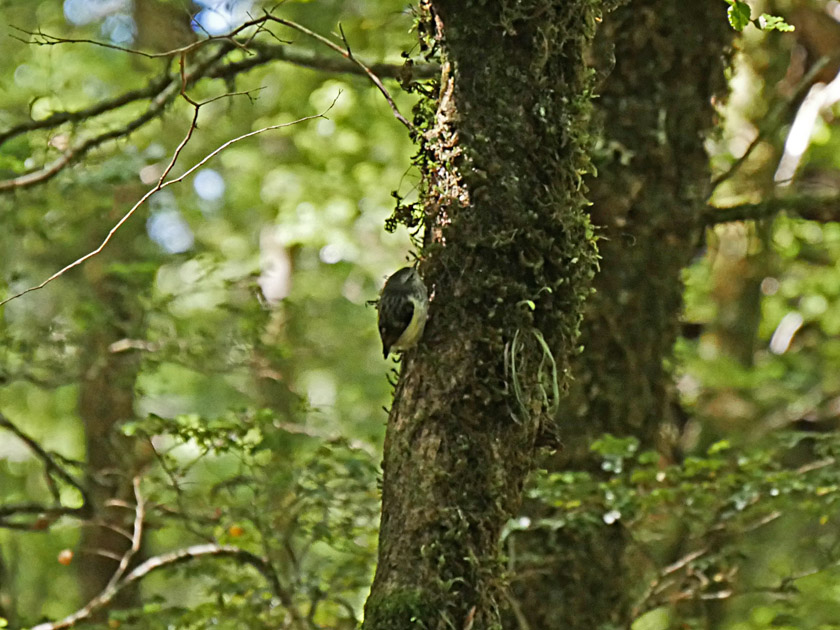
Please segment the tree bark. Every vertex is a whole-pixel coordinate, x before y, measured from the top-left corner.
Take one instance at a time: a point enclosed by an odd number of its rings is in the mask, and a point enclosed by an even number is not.
[[[421,102],[414,120],[422,139],[418,161],[424,180],[423,209],[426,228],[421,270],[434,295],[425,336],[418,349],[405,355],[386,434],[384,457],[383,505],[378,566],[365,612],[364,630],[499,628],[505,599],[499,548],[500,531],[519,506],[524,482],[534,463],[535,441],[541,426],[553,416],[566,380],[568,362],[575,351],[583,302],[589,291],[597,257],[585,208],[582,176],[588,169],[590,75],[583,59],[598,17],[599,3],[584,0],[527,2],[443,0],[424,4],[424,29],[439,53],[443,68],[436,102]]]
[[[132,542],[114,528],[131,532],[134,515],[133,511],[114,504],[115,500],[133,506],[135,499],[131,480],[149,459],[146,445],[121,434],[119,428],[122,423],[135,418],[135,384],[141,365],[141,356],[134,350],[114,352],[110,345],[123,339],[143,339],[145,335],[146,317],[142,299],[149,291],[153,276],[143,272],[119,276],[110,271],[112,265],[127,265],[143,258],[134,245],[107,249],[85,266],[85,279],[89,285],[88,304],[84,310],[87,328],[82,347],[78,408],[84,428],[86,451],[85,482],[96,522],[83,529],[79,547],[88,553],[80,553],[76,564],[82,598],[87,602],[102,591],[119,565],[117,558],[129,549]],[[127,588],[120,592],[110,605],[115,608],[136,605],[137,588]],[[141,223],[131,226],[121,234],[124,243],[142,243],[143,227]],[[131,188],[116,190],[114,212],[125,203],[124,197],[133,198],[137,191]],[[90,235],[90,240],[97,244],[101,234]],[[134,558],[134,564],[142,559],[142,551]]]
[[[709,190],[709,165],[703,142],[716,125],[714,99],[725,91],[724,71],[733,34],[717,1],[675,2],[668,0],[636,0],[606,16],[593,53],[605,77],[594,106],[603,129],[603,152],[596,158],[598,177],[589,182],[593,202],[592,217],[599,230],[602,259],[593,298],[588,302],[582,332],[584,351],[572,367],[574,378],[570,394],[561,404],[560,429],[565,448],[553,463],[555,470],[600,470],[588,450],[593,439],[604,433],[638,437],[643,449],[658,448],[666,460],[679,456],[678,436],[685,422],[677,397],[669,364],[679,331],[683,300],[682,272],[699,250],[704,228],[703,213]],[[540,560],[518,566],[514,584],[515,599],[531,628],[571,630],[629,626],[635,575],[626,562],[626,538],[621,523],[592,525],[578,531],[530,532],[516,534],[514,543],[523,555]],[[530,515],[546,515],[547,507],[529,506]],[[603,70],[605,58],[616,62],[612,70]]]

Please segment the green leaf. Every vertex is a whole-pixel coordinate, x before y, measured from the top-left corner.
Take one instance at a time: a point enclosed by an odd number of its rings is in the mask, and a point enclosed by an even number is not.
[[[731,448],[731,444],[729,440],[724,439],[715,443],[710,446],[707,452],[710,456],[727,450]]]
[[[750,23],[751,13],[751,9],[746,3],[739,0],[735,0],[727,10],[728,21],[734,30],[741,31]]]
[[[770,31],[775,30],[783,32],[791,32],[795,30],[794,26],[785,22],[783,18],[779,16],[774,16],[763,12],[757,21],[757,24],[760,29],[766,31]]]
[[[624,438],[614,436],[610,434],[605,434],[598,439],[594,441],[590,447],[590,450],[603,456],[609,456],[630,457],[638,450],[639,440],[633,436]]]

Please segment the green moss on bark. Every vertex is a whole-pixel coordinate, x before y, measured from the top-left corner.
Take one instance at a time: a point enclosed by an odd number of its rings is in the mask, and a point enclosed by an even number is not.
[[[438,609],[438,605],[429,601],[421,589],[401,589],[388,592],[382,592],[371,595],[366,608],[367,612],[365,623],[365,627],[381,628],[390,628],[394,630],[420,630],[426,628],[423,620],[434,617]]]
[[[589,294],[598,254],[588,218],[583,175],[590,169],[588,121],[592,76],[583,59],[601,6],[596,0],[493,2],[448,0],[425,3],[424,30],[444,69],[430,101],[422,103],[414,114],[421,144],[417,159],[423,178],[421,213],[404,212],[396,217],[410,223],[421,217],[425,229],[420,268],[434,295],[425,336],[418,349],[405,356],[385,439],[383,501],[379,562],[366,613],[365,630],[393,630],[389,593],[421,592],[420,602],[439,602],[437,606],[420,605],[412,622],[430,629],[499,628],[506,597],[498,535],[519,505],[524,481],[534,464],[535,440],[541,425],[551,420],[567,378],[567,367],[575,349],[584,301]]]
[[[716,123],[713,101],[725,91],[724,71],[733,34],[715,0],[676,2],[669,0],[637,0],[605,17],[593,54],[604,80],[594,109],[604,135],[596,160],[599,177],[590,182],[593,220],[601,236],[601,271],[595,281],[596,293],[588,303],[581,341],[585,349],[573,366],[574,381],[560,411],[562,438],[566,447],[553,464],[555,468],[601,472],[588,451],[593,438],[605,432],[638,437],[645,448],[659,447],[665,457],[673,456],[674,436],[683,421],[668,366],[679,328],[683,294],[682,273],[697,251],[703,234],[703,210],[708,189],[709,169],[703,142]],[[534,563],[519,567],[524,577],[516,581],[516,596],[532,628],[570,630],[630,626],[631,603],[638,580],[625,558],[625,534],[619,526],[593,522],[588,530],[516,535],[517,549]],[[552,508],[532,505],[531,516],[553,516]]]

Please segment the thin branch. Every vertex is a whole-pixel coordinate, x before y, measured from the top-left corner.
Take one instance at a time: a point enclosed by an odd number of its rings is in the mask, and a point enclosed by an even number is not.
[[[106,591],[118,584],[125,573],[131,561],[139,551],[141,547],[145,514],[145,502],[140,491],[140,476],[133,477],[132,482],[136,504],[135,511],[135,516],[130,546],[123,555],[116,570],[112,575],[104,590]]]
[[[39,170],[4,181],[0,181],[0,193],[8,192],[13,190],[27,188],[43,183],[51,179],[73,162],[77,161],[91,150],[108,141],[128,135],[156,117],[163,110],[169,99],[162,103],[151,107],[143,114],[124,127],[106,132],[88,139],[67,150],[57,158]]]
[[[383,95],[388,103],[394,116],[411,131],[415,130],[413,126],[399,111],[394,100],[378,76],[371,71],[371,69],[353,55],[349,47],[343,48],[326,38],[295,22],[270,15],[266,15],[264,18],[278,23],[298,31],[318,41],[354,63],[366,74]]]
[[[711,207],[707,208],[702,219],[703,223],[708,226],[735,221],[760,220],[771,217],[783,211],[793,212],[804,219],[822,222],[836,221],[840,220],[840,196],[813,196],[803,195],[772,198],[760,202],[744,204],[721,208]]]
[[[172,77],[165,75],[152,80],[146,87],[126,92],[112,99],[105,100],[86,108],[73,111],[59,111],[39,120],[31,120],[12,127],[0,133],[0,145],[17,136],[31,131],[52,129],[68,122],[78,122],[89,119],[114,110],[137,101],[157,96],[170,84]]]
[[[132,584],[141,580],[154,571],[205,557],[231,558],[241,563],[253,566],[267,579],[274,593],[278,595],[279,585],[276,575],[267,560],[237,547],[225,545],[203,544],[189,547],[150,558],[139,565],[122,578],[111,583],[82,608],[60,620],[42,623],[29,629],[32,630],[59,630],[72,627],[87,619],[110,603],[119,592]]]
[[[283,60],[297,65],[334,72],[351,72],[368,76],[387,100],[396,118],[410,129],[411,125],[400,113],[389,93],[380,80],[379,76],[400,79],[404,64],[365,64],[353,55],[341,24],[339,28],[345,47],[340,47],[328,39],[292,21],[273,16],[269,11],[263,16],[248,20],[227,34],[209,37],[182,47],[159,53],[153,53],[116,45],[98,40],[62,38],[37,31],[29,31],[13,27],[35,39],[30,41],[22,40],[26,43],[38,45],[76,44],[84,43],[150,58],[183,56],[212,42],[225,42],[250,54],[254,54],[251,48],[263,49],[263,58],[250,61],[236,62],[239,69],[248,69],[270,60]],[[338,63],[322,58],[282,50],[283,46],[273,46],[270,50],[254,41],[257,34],[264,31],[268,32],[276,39],[275,35],[265,28],[265,23],[270,21],[278,23],[298,31],[329,47],[346,59],[347,63]],[[412,65],[412,76],[419,78],[430,78],[439,74],[439,65],[424,63]],[[242,43],[234,37],[255,26],[257,30]],[[278,40],[285,44],[292,43]]]
[[[183,521],[187,530],[200,539],[207,539],[207,537],[194,526],[195,518],[189,514],[185,501],[184,493],[177,476],[176,471],[171,468],[166,460],[166,454],[162,454],[156,447],[153,440],[149,438],[148,444],[157,461],[168,478],[169,482],[175,493],[178,509],[176,513]]]
[[[685,555],[671,564],[662,568],[656,576],[651,580],[643,593],[632,607],[632,618],[637,618],[646,612],[655,608],[659,603],[658,595],[665,591],[673,585],[673,580],[668,578],[675,573],[683,569],[691,563],[709,552],[709,547],[704,547]]]
[[[410,130],[414,127],[399,111],[395,102],[375,71],[354,56],[344,35],[345,49],[298,23],[268,15],[244,23],[226,35],[212,37],[163,53],[148,53],[95,40],[61,38],[43,33],[19,30],[37,39],[25,43],[47,45],[87,43],[147,57],[169,57],[180,54],[180,94],[194,105],[186,93],[187,86],[206,76],[214,78],[225,78],[275,59],[281,59],[304,66],[341,72],[353,71],[367,76],[384,96],[396,118]],[[43,120],[27,122],[0,133],[0,144],[10,138],[32,130],[54,128],[66,122],[85,120],[144,98],[153,98],[149,109],[123,127],[106,132],[80,142],[63,153],[57,158],[36,171],[0,182],[0,193],[31,187],[48,181],[69,165],[79,160],[90,151],[108,141],[127,136],[160,115],[176,95],[174,80],[156,81],[146,88],[132,91],[118,97],[76,112],[57,112]],[[338,63],[283,51],[281,46],[258,46],[252,41],[256,34],[265,30],[264,25],[269,20],[296,30],[320,42],[341,55],[346,61]],[[184,67],[186,55],[209,42],[225,43],[211,57],[200,64],[196,70],[187,75]],[[242,49],[249,53],[252,45],[263,51],[249,58],[218,69],[214,66],[234,49]],[[434,75],[437,71],[435,65],[421,64],[412,68],[412,75],[421,78]],[[388,64],[377,64],[374,68],[387,76],[400,77],[403,66]],[[255,25],[257,29],[244,44],[236,40],[234,36]]]
[[[287,46],[255,42],[249,47],[254,54],[241,60],[213,69],[207,76],[211,78],[227,78],[252,69],[271,61],[281,61],[302,67],[325,72],[353,74],[360,76],[367,76],[366,72],[356,63],[342,56],[341,58],[320,56],[305,50],[300,50]],[[378,77],[399,80],[404,69],[404,64],[374,63],[366,66]],[[440,75],[440,64],[426,63],[414,63],[412,67],[411,76],[416,79],[426,79]]]
[[[791,94],[785,99],[777,104],[765,118],[758,133],[742,156],[738,159],[724,172],[712,179],[711,186],[712,193],[721,184],[732,177],[748,159],[756,147],[772,132],[778,129],[781,123],[781,117],[804,92],[819,73],[833,58],[826,56],[819,59],[800,80]]]
[[[803,474],[827,467],[836,465],[836,458],[832,457],[828,457],[821,460],[818,460],[801,466],[796,470],[797,474]]]
[[[33,532],[46,531],[52,523],[62,516],[68,516],[81,519],[87,518],[89,511],[88,505],[84,504],[79,507],[68,507],[60,505],[48,505],[31,502],[0,505],[0,528],[20,530]],[[28,521],[11,520],[22,515],[38,515],[34,520]]]
[[[149,58],[168,58],[186,55],[212,42],[223,41],[231,43],[236,47],[247,51],[246,47],[238,42],[233,38],[238,34],[249,28],[265,21],[263,17],[243,23],[227,34],[212,36],[191,43],[181,47],[162,52],[156,53],[121,46],[107,42],[91,39],[62,38],[45,33],[39,29],[38,31],[30,31],[14,26],[12,28],[33,38],[29,40],[13,37],[26,44],[44,46],[49,46],[65,44],[87,44]]]
[[[22,502],[20,503],[4,504],[0,506],[0,518],[21,514],[40,514],[61,515],[77,511],[80,508],[69,508],[62,506],[49,506],[35,502]]]
[[[70,263],[39,284],[30,287],[5,299],[0,302],[1,306],[28,293],[41,289],[70,270],[102,252],[116,233],[153,194],[169,186],[180,182],[228,147],[243,140],[266,132],[291,126],[310,120],[320,118],[325,118],[325,114],[334,106],[334,102],[322,113],[301,118],[290,122],[267,126],[229,140],[212,151],[178,177],[166,181],[162,181],[173,167],[183,147],[195,128],[194,119],[186,137],[179,146],[157,185],[152,188],[135,203],[111,229],[105,238],[98,247]]]
[[[119,562],[121,561],[123,556],[119,554],[105,549],[97,548],[98,549],[86,550],[81,550],[81,553],[88,555],[99,557],[102,557]]]
[[[46,451],[35,439],[25,433],[0,412],[0,427],[12,432],[18,438],[25,443],[28,448],[43,462],[47,471],[78,490],[82,496],[83,501],[83,505],[89,505],[89,501],[84,486],[64,469],[51,454]]]
[[[83,526],[96,527],[102,527],[110,530],[124,537],[130,542],[133,540],[133,533],[113,523],[106,520],[97,518],[89,520],[82,524]]]
[[[213,544],[197,545],[148,559],[127,573],[129,565],[141,548],[145,517],[145,502],[140,489],[141,480],[139,476],[133,479],[135,502],[134,510],[135,514],[130,546],[123,555],[114,559],[119,559],[119,565],[101,592],[93,598],[82,608],[60,620],[37,625],[31,630],[57,630],[74,626],[108,605],[121,590],[157,569],[204,556],[227,556],[254,567],[267,579],[273,592],[287,608],[299,630],[306,630],[305,621],[295,607],[291,594],[282,588],[276,573],[268,561],[250,552],[231,546],[222,546]],[[112,553],[97,549],[91,552],[108,557],[114,557]]]

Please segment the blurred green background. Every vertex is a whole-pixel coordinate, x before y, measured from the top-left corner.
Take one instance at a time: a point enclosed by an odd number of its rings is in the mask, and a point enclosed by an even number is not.
[[[142,558],[207,541],[236,545],[268,558],[280,577],[280,596],[255,569],[225,560],[206,560],[153,574],[93,626],[144,628],[356,627],[372,576],[378,523],[380,456],[395,364],[382,360],[371,301],[389,273],[412,260],[412,234],[383,229],[399,198],[414,201],[418,177],[410,165],[414,146],[377,89],[363,76],[274,61],[188,86],[190,98],[201,101],[236,92],[202,107],[197,127],[171,172],[176,177],[226,141],[263,127],[319,114],[324,116],[235,143],[181,182],[157,193],[120,229],[102,253],[47,286],[4,305],[0,319],[0,412],[73,474],[133,503],[131,479],[139,476],[148,510]],[[686,459],[670,468],[619,440],[594,445],[615,476],[603,481],[538,474],[529,494],[581,518],[622,518],[645,550],[629,587],[643,591],[667,564],[663,541],[704,539],[721,520],[739,525],[696,575],[716,577],[732,593],[715,599],[706,586],[680,601],[680,585],[639,607],[635,628],[840,628],[837,451],[833,438],[840,409],[840,230],[837,214],[815,221],[788,215],[712,227],[691,268],[686,270],[686,334],[677,345],[673,369],[688,417],[678,441]],[[230,29],[271,7],[269,3],[129,0],[6,0],[0,3],[6,37],[0,38],[0,181],[51,165],[66,150],[112,130],[119,135],[41,184],[0,194],[1,299],[38,283],[99,245],[114,225],[157,181],[189,129],[194,108],[176,95],[163,113],[127,136],[117,133],[150,108],[148,98],[99,114],[6,136],[5,130],[85,108],[178,74],[178,64],[88,43],[32,44],[48,35],[160,52]],[[836,197],[840,187],[836,97],[822,103],[793,172],[778,180],[786,140],[813,84],[831,82],[839,67],[833,60],[811,72],[817,59],[840,50],[840,3],[821,0],[754,1],[752,11],[780,14],[797,26],[795,34],[744,29],[733,61],[730,99],[720,106],[720,133],[705,140],[716,173],[724,173],[749,150],[748,159],[716,189],[712,204],[725,207],[786,195]],[[44,462],[21,440],[0,428],[0,615],[11,628],[68,615],[105,585],[94,558],[121,553],[126,544],[103,536],[119,524],[130,529],[133,510],[109,505],[107,522],[84,522],[60,511],[2,512],[9,505],[80,506],[80,491],[44,474]],[[420,60],[411,6],[401,1],[285,1],[275,12],[341,44],[338,23],[359,59],[401,66],[403,51]],[[302,33],[270,23],[254,40],[312,57],[313,66],[338,55]],[[416,99],[387,78],[388,89],[407,118]],[[228,52],[226,64],[249,60],[248,50]],[[214,49],[208,46],[186,58],[188,68]],[[662,490],[664,469],[675,487]],[[533,526],[514,520],[511,530]]]

